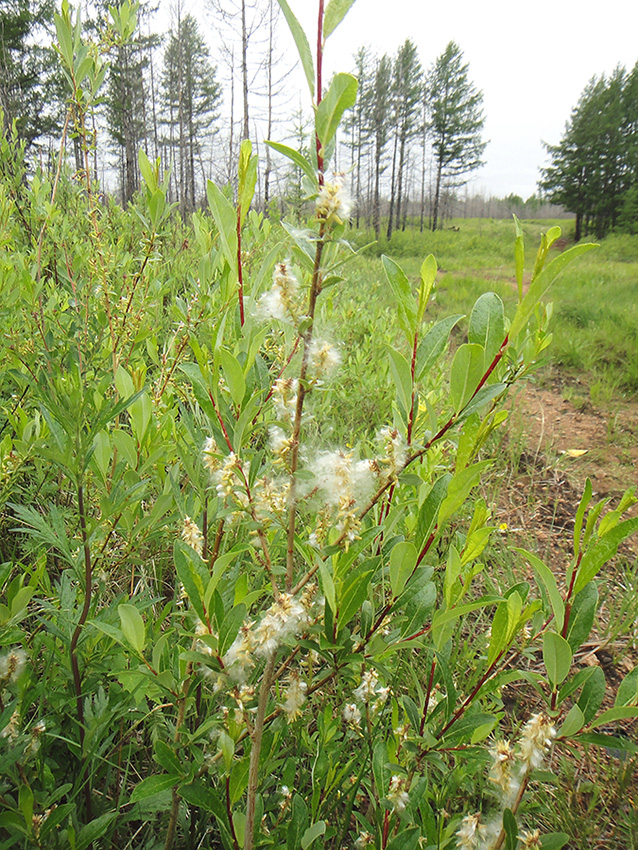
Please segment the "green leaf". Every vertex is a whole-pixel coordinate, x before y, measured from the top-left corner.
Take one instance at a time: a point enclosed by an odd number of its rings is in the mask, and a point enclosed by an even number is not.
[[[505,338],[504,306],[499,296],[492,292],[486,292],[479,297],[475,303],[470,316],[468,335],[469,342],[481,345],[485,352],[484,366],[486,370],[490,366],[501,347]]]
[[[436,601],[436,585],[427,578],[431,575],[431,568],[420,568],[416,575],[411,579],[404,593],[398,603],[405,607],[405,621],[401,628],[402,636],[407,637],[420,630],[424,627],[426,620]]]
[[[417,525],[416,538],[418,542],[418,546],[423,547],[436,527],[438,514],[442,504],[447,495],[449,485],[453,477],[450,473],[447,473],[435,481],[429,493],[425,499],[420,509]]]
[[[316,187],[318,184],[317,171],[309,160],[305,158],[302,154],[286,145],[277,142],[269,141],[265,141],[268,146],[290,159],[295,165],[301,169],[311,182],[312,187]]]
[[[249,139],[244,139],[241,144],[240,151],[238,175],[238,202],[240,214],[240,226],[243,226],[244,221],[253,199],[257,177],[257,168],[258,160],[257,156],[252,155],[252,145]]]
[[[417,313],[415,301],[409,281],[402,268],[392,259],[384,255],[382,261],[386,277],[396,300],[398,322],[403,331],[409,346],[413,346],[417,325]]]
[[[18,799],[19,801],[19,806],[24,818],[27,831],[31,830],[33,823],[34,795],[29,785],[25,784],[20,784]]]
[[[118,816],[117,812],[112,811],[101,815],[83,826],[77,838],[76,850],[83,850],[99,839],[105,836],[111,824]]]
[[[378,740],[374,747],[372,763],[373,774],[376,786],[377,793],[380,798],[386,794],[388,790],[391,772],[388,762],[388,756],[387,743],[382,740]]]
[[[622,719],[632,719],[638,717],[638,706],[616,706],[603,712],[594,722],[590,724],[590,728],[594,729]]]
[[[444,353],[451,330],[465,316],[461,315],[454,315],[439,321],[430,328],[418,346],[417,351],[415,377],[417,381],[421,380],[426,372],[429,372],[440,357]]]
[[[606,690],[606,684],[603,669],[596,666],[584,685],[578,701],[578,705],[582,711],[584,717],[584,721],[587,725],[593,719],[603,702]]]
[[[137,608],[133,604],[123,603],[118,606],[118,611],[121,623],[122,632],[127,641],[135,650],[139,655],[143,654],[146,642],[146,634],[145,625],[142,617]]]
[[[179,794],[182,799],[189,804],[198,808],[214,813],[219,817],[226,818],[226,809],[211,786],[210,781],[206,781],[199,779],[195,779],[192,783],[180,785]]]
[[[410,411],[412,404],[412,382],[410,366],[407,361],[400,352],[390,346],[386,346],[389,357],[390,370],[397,390],[398,397],[406,413]]]
[[[566,637],[574,653],[587,639],[593,625],[598,604],[598,592],[595,582],[590,582],[575,596],[570,614],[569,624]]]
[[[396,598],[402,593],[408,580],[414,571],[416,564],[418,553],[413,543],[405,541],[399,543],[393,548],[390,556],[389,571],[390,583],[393,595]]]
[[[421,828],[412,826],[405,829],[400,829],[399,834],[394,837],[386,846],[386,850],[415,850],[419,846],[419,842],[421,835]]]
[[[116,370],[115,379],[116,390],[121,398],[128,398],[135,393],[134,383],[131,377],[125,368],[120,364]]]
[[[149,160],[147,155],[141,146],[138,153],[138,161],[141,175],[149,191],[154,192],[158,187],[157,177],[154,169]]]
[[[468,497],[471,491],[479,482],[484,471],[493,461],[485,460],[468,467],[455,474],[448,484],[447,494],[440,507],[437,521],[440,526],[460,508]]]
[[[586,719],[584,714],[579,705],[575,703],[566,716],[558,732],[558,737],[568,738],[578,733],[586,723]]]
[[[570,836],[562,832],[560,833],[550,833],[542,835],[540,839],[542,850],[560,850],[571,841]]]
[[[638,516],[619,523],[609,531],[604,534],[596,543],[588,548],[582,558],[574,586],[573,593],[577,594],[590,581],[596,576],[604,564],[615,555],[619,544],[627,537],[638,530]]]
[[[498,606],[494,615],[491,630],[490,641],[487,660],[490,666],[507,645],[508,619],[508,609],[506,600],[503,600]]]
[[[232,399],[235,404],[239,406],[244,398],[246,391],[246,386],[243,371],[237,359],[226,349],[220,348],[217,352]]]
[[[638,746],[628,739],[599,733],[582,733],[575,739],[579,742],[588,743],[596,746],[600,746],[612,749],[638,754]]]
[[[148,777],[142,780],[134,789],[129,800],[129,804],[133,804],[173,787],[180,781],[181,777],[179,774],[162,774]]]
[[[173,749],[163,741],[159,739],[154,743],[154,755],[155,761],[169,773],[176,774],[182,773],[182,764]]]
[[[323,29],[323,33],[324,39],[327,39],[342,21],[356,0],[330,0],[324,14]]]
[[[424,260],[420,270],[421,284],[419,295],[417,317],[417,326],[422,322],[430,297],[438,269],[436,260],[431,253]]]
[[[621,706],[631,704],[636,704],[638,701],[638,665],[632,671],[625,676],[618,689],[615,701],[615,706]]]
[[[557,585],[556,579],[552,572],[536,555],[522,548],[515,548],[516,552],[529,561],[535,572],[545,588],[553,611],[557,630],[562,631],[564,620],[565,606]]]
[[[592,498],[593,492],[591,479],[587,477],[582,497],[580,501],[578,509],[576,513],[574,527],[574,557],[577,558],[580,550],[580,540],[583,521],[585,512]]]
[[[66,66],[70,71],[73,67],[73,38],[70,20],[68,13],[64,17],[54,12],[54,18],[59,49]]]
[[[518,290],[519,304],[523,297],[523,286],[524,264],[525,255],[524,246],[524,233],[522,227],[518,218],[514,215],[514,219],[516,232],[515,249],[515,270]]]
[[[572,657],[572,651],[567,641],[560,635],[555,632],[546,632],[543,637],[543,658],[549,680],[554,688],[562,682],[567,676],[571,667]]]
[[[326,823],[322,819],[306,829],[301,840],[301,846],[302,850],[306,850],[317,838],[325,834],[326,828]]]
[[[338,597],[337,603],[338,607],[338,620],[341,627],[346,625],[360,608],[367,595],[369,583],[374,571],[366,568],[366,562],[357,569],[355,569],[344,583],[344,586]]]
[[[443,592],[446,605],[449,609],[453,604],[462,594],[463,587],[459,580],[461,572],[461,560],[457,548],[452,545],[449,549],[443,585]]]
[[[240,604],[232,608],[225,616],[219,630],[219,656],[225,655],[237,636],[242,625],[246,617],[246,607],[242,602]]]
[[[237,245],[236,212],[232,205],[216,185],[208,179],[207,184],[207,196],[210,208],[218,231],[223,254],[233,274],[237,274]]]
[[[203,579],[198,568],[195,563],[195,558],[202,560],[192,548],[180,540],[175,540],[173,549],[174,561],[177,575],[185,590],[190,602],[201,621],[206,623],[207,617],[204,602],[205,587]],[[202,562],[201,566],[206,569]]]
[[[316,110],[315,124],[317,136],[324,151],[335,135],[345,110],[353,107],[356,101],[358,83],[355,77],[349,74],[338,73],[333,78],[329,88]]]
[[[503,827],[506,837],[505,850],[516,850],[518,839],[518,830],[515,816],[509,808],[505,808],[503,812]]]
[[[510,329],[510,338],[513,342],[518,335],[525,327],[536,306],[545,295],[552,284],[562,271],[579,256],[598,246],[591,244],[580,244],[572,247],[555,258],[536,278],[530,286],[529,290],[520,303],[512,322]]]
[[[308,811],[307,806],[303,798],[300,794],[294,794],[292,804],[292,810],[289,819],[289,823],[287,833],[287,839],[286,850],[298,850],[301,839],[306,830],[308,821]]]
[[[131,418],[132,429],[139,445],[143,442],[152,414],[152,405],[148,393],[144,392],[139,398],[129,405],[129,410]]]
[[[279,5],[287,21],[295,42],[312,97],[315,95],[314,66],[313,58],[306,35],[294,14],[291,10],[286,0],[278,0]]]
[[[448,640],[454,628],[454,623],[463,616],[493,603],[494,599],[489,598],[487,599],[482,599],[474,603],[469,603],[462,605],[456,605],[454,608],[446,610],[440,609],[435,612],[432,619],[432,639],[439,651]]]
[[[453,409],[458,414],[470,400],[476,391],[485,371],[484,367],[485,353],[482,346],[474,343],[465,343],[458,348],[455,354],[450,373],[450,393]]]

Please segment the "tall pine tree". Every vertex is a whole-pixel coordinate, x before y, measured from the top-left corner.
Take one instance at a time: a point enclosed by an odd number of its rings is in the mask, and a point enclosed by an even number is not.
[[[170,34],[164,57],[163,90],[164,111],[163,122],[167,132],[165,143],[173,164],[175,193],[182,209],[193,209],[197,201],[198,182],[196,175],[198,166],[204,178],[206,172],[205,155],[210,152],[221,92],[214,69],[209,60],[209,51],[201,34],[196,20],[191,14],[178,19],[176,29]]]
[[[481,139],[485,120],[482,108],[483,96],[468,79],[468,64],[463,63],[463,55],[459,47],[454,42],[450,42],[443,53],[435,62],[429,73],[427,91],[430,107],[430,133],[434,157],[435,181],[432,217],[432,230],[436,230],[439,223],[441,194],[443,187],[456,188],[465,184],[467,175],[483,165],[482,155],[487,143]]]

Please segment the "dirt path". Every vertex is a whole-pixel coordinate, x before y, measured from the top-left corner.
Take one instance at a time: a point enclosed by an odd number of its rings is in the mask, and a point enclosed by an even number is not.
[[[595,502],[606,497],[613,507],[627,489],[638,484],[638,405],[634,403],[621,405],[606,410],[596,409],[587,401],[589,394],[584,384],[557,378],[543,386],[528,384],[516,393],[511,401],[509,430],[502,447],[511,457],[509,479],[499,493],[498,520],[507,526],[511,542],[515,545],[528,545],[533,538],[536,551],[558,567],[571,557],[574,521],[587,476],[592,480]],[[634,537],[621,546],[620,552],[631,558],[638,556],[638,540]],[[638,515],[638,504],[627,515]]]
[[[577,381],[563,382],[555,380],[551,386],[544,388],[528,384],[517,397],[512,407],[510,433],[514,438],[519,435],[527,451],[534,456],[542,455],[554,468],[563,472],[578,489],[582,488],[587,476],[591,478],[594,492],[601,497],[619,497],[627,488],[638,484],[638,404],[616,405],[607,410],[596,409],[589,403],[587,387]]]

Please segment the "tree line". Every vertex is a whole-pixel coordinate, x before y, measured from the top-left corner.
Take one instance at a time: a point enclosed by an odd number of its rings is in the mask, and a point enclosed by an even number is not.
[[[166,170],[170,199],[186,211],[201,202],[207,177],[232,179],[238,145],[244,137],[272,136],[287,68],[275,51],[279,6],[276,0],[206,0],[219,38],[222,69],[215,65],[197,20],[176,4],[170,31],[163,37],[153,32],[153,11],[148,1],[141,3],[126,42],[113,40],[109,53],[109,71],[102,107],[94,122],[95,141],[91,153],[95,176],[117,181],[119,200],[128,204],[140,186],[137,151],[142,147],[150,158],[160,157]],[[408,39],[394,55],[374,56],[363,46],[353,58],[360,92],[340,141],[339,166],[349,171],[358,224],[366,223],[381,235],[381,221],[388,236],[415,214],[421,226],[439,227],[456,190],[467,182],[467,177],[482,164],[484,119],[481,92],[473,85],[460,48],[452,41],[426,71],[414,43]],[[15,120],[20,136],[29,144],[39,145],[44,157],[48,139],[53,157],[54,141],[62,135],[69,87],[48,44],[54,43],[53,0],[4,0],[0,17],[0,103],[5,131]],[[264,173],[260,175],[262,204],[267,205],[274,195],[302,203],[301,177],[272,159],[268,151]],[[110,0],[94,0],[88,7],[86,26],[102,36],[109,30]],[[288,103],[288,131],[300,151],[311,144],[303,114],[291,115]],[[78,137],[68,132],[69,156],[79,172],[83,163]],[[249,94],[261,96],[259,130],[249,104]],[[224,102],[231,115],[220,119]]]
[[[572,111],[561,140],[557,145],[545,144],[551,163],[543,169],[539,187],[551,202],[561,205],[576,216],[575,235],[577,240],[591,233],[600,238],[614,228],[638,233],[638,62],[630,72],[620,65],[609,75],[594,76],[588,83]]]
[[[429,227],[434,230],[439,226],[444,203],[456,190],[467,182],[467,176],[483,164],[482,155],[487,143],[482,138],[484,119],[482,94],[470,80],[468,66],[458,45],[452,41],[425,72],[415,44],[408,38],[393,56],[374,56],[364,47],[356,53],[354,72],[359,81],[359,96],[346,127],[353,186],[356,199],[357,223],[366,215],[378,238],[380,234],[382,206],[387,209],[386,234],[388,238],[397,227],[405,228],[408,211],[415,208],[422,230],[427,216]],[[384,193],[388,201],[382,204]]]

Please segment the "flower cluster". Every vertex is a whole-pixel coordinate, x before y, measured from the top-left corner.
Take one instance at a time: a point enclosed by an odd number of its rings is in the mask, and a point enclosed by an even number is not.
[[[25,667],[27,657],[25,652],[21,649],[12,648],[8,653],[0,658],[0,689],[16,682],[20,676]]]
[[[204,538],[202,532],[194,521],[187,515],[184,517],[184,523],[181,535],[182,540],[188,545],[195,550],[200,557],[203,555],[203,550]]]
[[[380,685],[378,675],[375,670],[369,670],[363,672],[360,684],[354,691],[353,695],[357,701],[364,704],[369,710],[372,716],[378,713],[385,703],[390,693],[390,688],[385,686]]]
[[[367,460],[354,461],[352,454],[338,451],[320,453],[311,466],[314,477],[315,488],[321,492],[327,505],[336,508],[335,526],[337,531],[345,536],[346,544],[358,538],[360,523],[356,511],[357,505],[371,490],[374,481],[371,462]],[[311,542],[321,542],[319,528],[315,532],[315,539],[311,538]]]
[[[493,761],[489,776],[490,780],[500,787],[503,792],[507,792],[510,787],[513,780],[512,770],[515,763],[515,757],[514,750],[509,742],[505,740],[498,740],[490,750]]]
[[[397,775],[392,775],[390,783],[387,798],[393,807],[393,811],[399,813],[404,811],[409,801],[409,795],[405,788],[405,778]]]
[[[380,458],[378,462],[382,467],[388,477],[394,479],[402,470],[405,464],[406,456],[406,448],[404,440],[397,429],[388,427],[379,430],[378,439],[383,444],[384,456]]]
[[[273,388],[273,401],[277,418],[284,422],[292,422],[295,418],[298,397],[299,383],[297,379],[288,379],[281,377],[275,381]]]
[[[352,203],[348,188],[345,173],[333,175],[332,181],[326,181],[322,186],[316,201],[316,215],[318,219],[329,223],[342,224],[350,218]]]
[[[537,769],[542,763],[556,735],[556,730],[554,726],[544,714],[541,712],[533,715],[524,726],[520,743],[520,757],[529,769]]]
[[[520,801],[521,791],[531,771],[540,767],[550,748],[557,731],[543,712],[532,715],[524,726],[517,752],[508,740],[499,740],[489,749],[493,760],[489,775],[490,780],[501,790],[501,804],[503,808],[515,806]],[[468,814],[463,820],[457,834],[457,847],[463,850],[491,850],[502,829],[502,822],[500,818],[495,818],[487,825],[481,823],[481,814]],[[540,832],[536,830],[519,836],[524,848],[540,847]]]
[[[275,267],[273,274],[273,284],[270,290],[263,294],[258,301],[255,313],[257,319],[262,320],[275,319],[286,322],[296,324],[300,317],[300,311],[297,305],[297,296],[299,288],[298,281],[285,262],[279,262]]]
[[[256,658],[271,658],[280,645],[292,637],[299,635],[310,622],[309,608],[316,590],[315,586],[309,586],[300,599],[287,593],[282,593],[267,610],[256,625],[250,621],[245,621],[233,643],[223,658],[224,667],[235,680],[243,680],[249,669],[255,665]]]
[[[289,682],[285,700],[281,705],[289,723],[297,719],[302,713],[302,708],[307,698],[307,684],[301,679],[296,671],[291,671],[289,678]]]
[[[313,339],[310,344],[308,350],[308,364],[310,376],[316,381],[329,376],[338,368],[341,362],[341,356],[338,350],[330,343],[324,340],[317,339]]]
[[[481,823],[481,813],[467,814],[462,820],[460,829],[456,832],[457,842],[457,847],[463,850],[479,850],[483,844],[484,839],[487,834],[487,827]]]
[[[205,468],[213,475],[218,471],[221,465],[221,454],[214,438],[211,436],[205,440],[202,452],[202,461]]]

